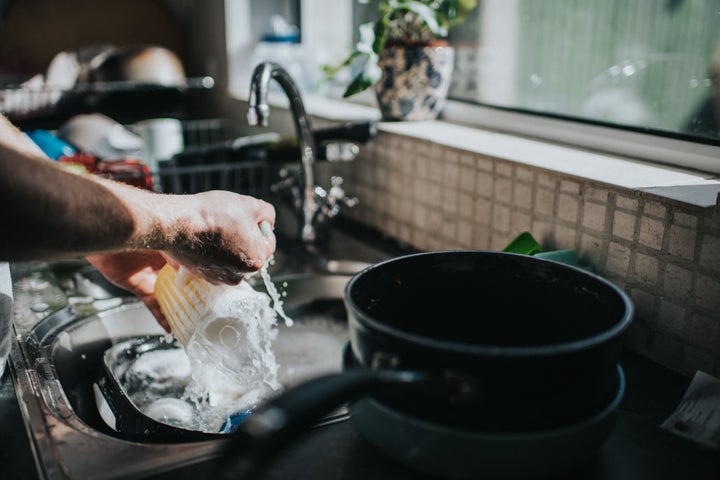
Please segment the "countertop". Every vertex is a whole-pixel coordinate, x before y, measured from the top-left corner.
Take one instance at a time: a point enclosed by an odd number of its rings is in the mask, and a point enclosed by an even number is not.
[[[690,378],[685,377],[630,352],[624,352],[621,360],[627,379],[627,388],[613,433],[590,462],[564,475],[561,479],[605,480],[671,479],[714,480],[720,479],[720,452],[710,450],[660,429],[660,424],[676,407],[690,382]],[[377,451],[355,432],[350,421],[315,428],[281,454],[262,471],[254,473],[251,477],[264,480],[296,478],[361,479],[415,479],[423,477],[387,458]],[[29,442],[14,393],[11,377],[7,372],[0,383],[0,461],[4,478],[38,479]],[[213,460],[159,475],[154,478],[179,480],[201,478],[238,478],[240,471],[222,470]]]

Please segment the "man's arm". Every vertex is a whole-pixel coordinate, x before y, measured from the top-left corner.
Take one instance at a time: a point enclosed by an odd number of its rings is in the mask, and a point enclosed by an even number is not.
[[[80,176],[65,170],[58,164],[43,157],[41,152],[33,148],[34,144],[5,119],[0,116],[0,202],[3,206],[1,217],[3,233],[0,237],[0,254],[3,260],[23,260],[37,258],[45,258],[86,253],[93,250],[118,248],[131,238],[135,229],[133,218],[127,207],[110,188],[88,177]]]
[[[264,222],[274,226],[274,207],[258,199],[223,191],[206,192],[193,195],[162,195],[94,176],[70,173],[42,156],[28,138],[0,116],[0,201],[2,205],[0,216],[3,233],[0,237],[0,260],[10,261],[85,255],[93,253],[141,249],[163,251],[167,257],[213,282],[238,283],[246,273],[259,270],[275,248],[274,236],[263,236],[258,225]]]

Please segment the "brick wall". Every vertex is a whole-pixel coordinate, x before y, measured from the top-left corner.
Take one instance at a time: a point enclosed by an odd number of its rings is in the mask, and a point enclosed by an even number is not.
[[[720,220],[716,208],[700,208],[648,194],[599,183],[403,136],[384,132],[364,148],[360,158],[349,164],[332,166],[332,173],[345,176],[347,191],[360,199],[360,205],[344,214],[423,250],[437,250],[461,248],[500,250],[522,231],[530,231],[545,250],[576,249],[581,260],[592,265],[597,272],[621,286],[632,297],[637,310],[636,319],[627,337],[629,348],[685,374],[700,370],[720,376]]]

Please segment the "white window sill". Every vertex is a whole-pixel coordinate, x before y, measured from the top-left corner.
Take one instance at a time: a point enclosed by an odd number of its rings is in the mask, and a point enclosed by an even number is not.
[[[430,141],[443,145],[598,182],[609,185],[647,193],[694,207],[708,208],[717,206],[720,192],[720,182],[715,174],[699,172],[636,160],[618,155],[602,153],[581,148],[532,139],[505,133],[499,133],[480,128],[463,126],[443,121],[421,122],[379,122],[378,130]],[[380,120],[380,115],[376,108],[351,102],[310,95],[306,95],[303,100],[306,111],[314,116],[335,121],[349,121]],[[271,94],[268,100],[273,107],[288,107],[288,102],[284,96]],[[246,100],[249,94],[247,90],[231,92],[235,98]]]

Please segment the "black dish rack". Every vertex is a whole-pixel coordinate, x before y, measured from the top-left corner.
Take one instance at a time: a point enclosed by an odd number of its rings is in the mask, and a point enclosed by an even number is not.
[[[192,153],[179,155],[161,162],[157,171],[144,173],[135,169],[110,175],[117,180],[137,184],[138,177],[152,174],[154,190],[166,193],[186,194],[218,189],[228,190],[265,199],[270,196],[270,188],[278,169],[261,160],[245,159],[241,163],[229,153],[220,151],[207,156],[200,147],[232,141],[242,135],[242,129],[238,122],[222,118],[194,119],[188,112],[188,103],[214,88],[214,79],[207,77],[188,78],[185,85],[179,87],[123,81],[79,85],[65,90],[44,86],[21,85],[0,87],[0,110],[14,125],[25,131],[37,129],[56,130],[66,121],[77,114],[102,113],[132,130],[134,123],[151,118],[175,118],[181,121],[185,148]]]
[[[271,195],[271,185],[278,180],[278,167],[261,158],[244,158],[238,161],[231,150],[216,149],[211,155],[198,146],[215,145],[231,141],[242,135],[242,129],[238,122],[222,118],[183,120],[182,125],[185,151],[165,161],[160,161],[156,179],[163,193],[189,194],[212,190],[227,190],[268,200]]]
[[[149,118],[174,117],[179,118],[183,116],[190,98],[194,95],[212,90],[215,83],[213,77],[188,78],[184,86],[171,86],[152,83],[143,83],[131,81],[119,81],[82,84],[66,89],[43,85],[31,85],[25,84],[0,87],[0,109],[20,130],[41,129],[53,130],[74,115],[86,113],[102,113],[121,123],[130,123]]]

